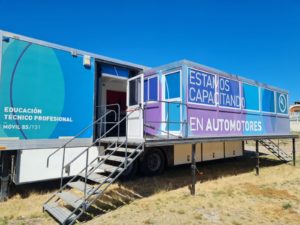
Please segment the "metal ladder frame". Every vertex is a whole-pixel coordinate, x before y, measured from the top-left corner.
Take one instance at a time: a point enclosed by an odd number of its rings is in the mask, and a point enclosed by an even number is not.
[[[292,155],[289,155],[278,146],[275,142],[270,139],[262,139],[258,140],[260,143],[261,144],[269,151],[279,159],[285,162],[288,162],[293,160]]]
[[[99,159],[99,155],[89,163],[88,162],[89,149],[97,143],[101,143],[101,139],[105,137],[109,133],[117,126],[119,126],[126,119],[127,122],[129,116],[135,111],[141,108],[140,106],[130,112],[124,117],[120,120],[115,123],[111,128],[98,138],[89,146],[65,165],[64,163],[65,159],[65,150],[66,146],[87,130],[89,128],[100,121],[106,116],[110,113],[114,112],[116,116],[116,112],[114,110],[110,110],[94,122],[84,129],[81,132],[51,154],[47,157],[47,166],[49,163],[49,158],[58,152],[59,150],[64,149],[63,155],[61,177],[61,182],[60,189],[51,196],[44,204],[45,205],[56,197],[57,197],[57,202],[60,198],[56,195],[63,191],[68,185],[68,183],[75,181],[75,179],[79,177],[82,172],[85,172],[84,181],[85,185],[84,190],[83,203],[73,210],[69,216],[65,220],[65,222],[68,222],[72,215],[76,215],[74,220],[69,224],[74,224],[79,217],[93,204],[96,199],[100,197],[111,184],[135,161],[144,150],[144,144],[143,142],[138,145],[133,152],[131,152],[128,156],[127,151],[128,134],[126,134],[125,142],[124,140],[120,145],[119,142],[119,131],[117,140],[111,143],[104,151],[105,151],[115,145],[116,147],[108,156],[108,157],[101,161],[88,172],[88,168],[97,160]],[[86,187],[87,183],[87,177],[97,170],[112,155],[123,145],[125,145],[125,160],[119,164],[119,165],[114,171],[110,172],[109,176],[99,183],[96,188],[93,188],[93,191],[87,195]],[[64,185],[63,184],[63,179],[64,169],[68,174],[70,171],[70,167],[72,163],[82,156],[86,151],[86,166]],[[95,194],[104,184],[108,184],[105,188],[95,195]],[[123,166],[124,166],[113,179],[110,178]],[[87,202],[91,196],[96,196],[91,202],[87,204]],[[135,156],[128,163],[128,158],[129,158],[135,154]],[[81,211],[78,215],[74,214],[79,210]],[[107,181],[110,179],[109,183]],[[43,211],[45,210],[43,207]]]

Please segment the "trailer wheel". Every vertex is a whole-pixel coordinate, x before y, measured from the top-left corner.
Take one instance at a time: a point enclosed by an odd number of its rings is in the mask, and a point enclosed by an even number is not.
[[[144,175],[151,176],[156,175],[162,173],[165,167],[165,158],[162,152],[158,149],[151,149],[147,151],[142,160],[141,165],[141,171]]]
[[[136,175],[138,167],[138,166],[136,161],[134,162],[124,171],[120,177],[121,180],[129,180],[131,179]]]

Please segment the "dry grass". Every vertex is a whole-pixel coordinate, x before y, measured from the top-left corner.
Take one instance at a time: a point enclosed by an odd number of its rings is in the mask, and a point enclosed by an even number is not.
[[[191,180],[189,165],[171,168],[160,176],[148,178],[141,177],[129,182],[124,182],[112,185],[105,196],[98,200],[96,206],[84,220],[88,225],[111,224],[221,224],[299,224],[300,218],[300,157],[295,168],[288,164],[283,164],[269,156],[262,156],[260,176],[255,176],[254,172],[255,160],[250,153],[249,157],[244,158],[202,163],[197,166],[203,174],[197,176],[196,195],[191,197],[188,186]],[[42,205],[54,190],[53,188],[47,188],[47,193],[44,186],[31,185],[18,188],[10,200],[0,204],[0,225],[15,224],[55,224],[51,218],[42,212]]]
[[[289,165],[284,164],[272,167],[262,167],[260,176],[256,177],[252,171],[240,175],[223,177],[213,180],[201,183],[198,182],[196,186],[196,196],[191,196],[187,187],[183,187],[175,190],[169,191],[163,190],[149,197],[134,201],[130,204],[106,214],[88,222],[89,225],[104,224],[295,224],[299,224],[300,218],[300,165],[295,168]]]
[[[50,194],[42,194],[32,193],[28,198],[22,198],[19,194],[10,199],[6,202],[0,203],[0,225],[12,224],[17,225],[30,224],[34,225],[45,224],[54,224],[53,220],[45,214],[42,213],[42,205],[50,196]]]

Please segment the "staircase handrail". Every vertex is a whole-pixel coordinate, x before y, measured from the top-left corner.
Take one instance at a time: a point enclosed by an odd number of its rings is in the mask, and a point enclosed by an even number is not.
[[[117,106],[118,110],[118,115],[117,113],[118,117],[118,120],[117,121],[121,120],[120,119],[120,115],[121,111],[120,104],[116,103],[113,104],[103,105],[96,106],[96,108],[104,108],[105,106],[105,108],[113,106]],[[118,137],[120,134],[120,124],[118,127]]]
[[[143,120],[144,118],[143,125],[144,139],[146,139],[146,131],[145,127],[147,127],[151,129],[156,130],[162,133],[164,133],[166,134],[168,139],[171,137],[169,136],[173,136],[177,138],[183,138],[183,136],[173,134],[171,130],[170,132],[170,124],[174,123],[176,124],[185,125],[185,133],[182,133],[186,135],[187,135],[188,123],[189,122],[185,120],[181,122],[171,121],[170,120],[170,104],[177,104],[182,106],[188,109],[189,105],[188,104],[181,101],[171,101],[161,100],[157,100],[153,102],[144,102],[143,105],[144,105],[143,110]],[[157,121],[147,121],[145,110],[149,103],[151,107],[153,103],[158,103],[167,104],[168,112],[168,117],[167,121],[163,120]],[[164,130],[156,128],[150,125],[154,123],[166,124],[168,128],[168,130]],[[159,136],[158,135],[154,135],[157,136],[159,139]],[[183,125],[182,128],[184,128]]]
[[[100,161],[96,167],[91,169],[88,175],[88,167],[94,163],[95,161],[99,159],[99,155],[91,161],[89,163],[88,157],[89,153],[89,149],[94,146],[97,142],[101,143],[102,138],[106,136],[109,133],[117,126],[125,120],[127,121],[130,115],[136,111],[143,108],[139,106],[134,109],[127,112],[126,116],[120,120],[101,136],[98,138],[89,146],[64,166],[64,157],[63,157],[60,189],[54,194],[48,200],[45,204],[49,202],[60,192],[69,184],[67,183],[74,181],[81,173],[85,171],[85,178],[84,197],[81,197],[84,199],[84,203],[77,207],[72,212],[65,220],[66,221],[78,210],[80,209],[80,212],[70,224],[75,224],[77,218],[93,203],[95,199],[88,203],[87,201],[94,193],[98,197],[109,187],[107,186],[101,191],[103,192],[96,193],[103,184],[109,180],[112,176],[121,166],[126,165],[122,169],[120,173],[115,176],[111,181],[109,181],[110,184],[118,178],[121,174],[132,162],[131,160],[127,165],[127,158],[133,155],[142,145],[142,150],[144,149],[144,143],[139,144],[131,154],[127,155],[127,134],[125,141],[121,144],[119,144],[119,138],[115,141],[111,143],[107,149],[114,145],[118,145],[108,157]],[[125,144],[126,148],[125,160],[107,177],[95,188],[92,189],[91,193],[87,193],[86,184],[87,186],[87,177],[92,173],[99,168],[101,164],[102,164],[116,151]],[[77,160],[82,154],[87,153],[86,160],[86,166],[69,181],[64,185],[62,185],[63,175],[64,169],[69,168],[72,163]],[[142,151],[141,150],[137,155],[133,157],[133,161],[140,155]],[[70,169],[68,172],[70,173]]]
[[[52,200],[56,195],[56,194],[60,192],[67,187],[67,183],[66,183],[57,190],[44,204],[46,204]],[[85,171],[86,168],[84,168],[81,170],[68,181],[68,183],[74,181],[79,175],[80,174]],[[89,164],[90,165],[95,162],[98,159],[98,155],[96,158],[92,160]],[[108,148],[114,145],[116,143],[114,142],[110,144]],[[88,145],[88,148],[92,147],[93,145],[92,143],[89,147]]]
[[[117,126],[131,115],[133,112],[138,110],[139,108],[140,110],[140,106],[131,111],[124,117],[120,120],[107,131],[101,136],[94,141],[94,144],[98,142],[109,133]],[[86,148],[84,151],[83,151],[80,153],[69,162],[65,165],[64,165],[63,169],[66,169],[64,168],[68,167],[82,155],[91,147]],[[119,140],[119,137],[118,138]]]
[[[49,166],[49,162],[50,158],[54,155],[59,151],[62,149],[67,148],[65,147],[78,137],[84,133],[91,127],[96,124],[100,121],[106,116],[111,113],[114,112],[115,116],[115,121],[117,118],[117,116],[115,110],[110,110],[106,112],[106,113],[83,129],[77,134],[65,143],[60,147],[57,149],[47,157],[47,169]]]
[[[260,139],[259,142],[268,150],[272,153],[278,158],[287,162],[291,160],[292,160],[292,155],[289,154],[280,148],[275,142],[270,139]],[[270,148],[270,144],[276,147],[276,150],[271,147]],[[270,143],[267,143],[268,142]]]
[[[72,210],[72,214],[71,214],[65,219],[67,220],[72,216],[70,215],[75,214],[76,211],[83,207],[85,207],[83,211],[82,209],[79,214],[76,215],[76,218],[78,218],[84,213],[85,209],[86,208],[90,207],[98,198],[109,186],[110,185],[108,185],[98,193],[96,195],[96,193],[104,183],[106,183],[107,180],[112,177],[113,173],[109,173],[111,174],[107,177],[95,188],[93,190],[87,197],[84,197],[84,202],[82,205],[78,206]],[[128,157],[129,157],[135,153],[136,151],[136,150],[140,148],[140,146],[143,146],[143,142],[136,147],[135,151],[131,153]],[[114,180],[109,182],[110,184],[115,180],[122,174],[120,173],[112,179]],[[117,171],[122,165],[123,167],[124,162],[123,162],[114,170]],[[95,196],[94,197],[87,205],[87,203],[91,196]],[[74,224],[76,220],[75,218],[70,224]],[[138,157],[138,155],[133,158],[134,159]],[[124,171],[127,168],[123,168]],[[130,162],[129,166],[131,164]],[[53,198],[55,196],[54,194]],[[133,159],[132,161],[134,161]]]
[[[98,185],[86,199],[87,200],[98,191],[101,186],[102,185]],[[135,154],[138,149],[142,146],[143,146],[144,143],[140,143],[135,149],[136,150],[132,152],[127,156],[130,157]],[[101,183],[105,183],[113,174],[114,173],[110,173],[110,175],[104,179]],[[120,164],[119,164],[115,170],[116,171],[124,165],[125,165],[125,161]],[[97,199],[100,194],[101,193],[97,194],[95,198],[88,204],[91,205],[92,205],[94,201],[95,200]],[[100,191],[104,192],[108,187],[108,186],[106,187]],[[133,158],[133,159],[129,164],[130,166],[131,162],[133,162],[135,158]],[[118,178],[118,176],[117,176],[113,178],[114,180]],[[124,170],[128,168],[122,168]],[[122,173],[118,174],[121,175],[121,174]],[[110,183],[112,183],[111,181]]]

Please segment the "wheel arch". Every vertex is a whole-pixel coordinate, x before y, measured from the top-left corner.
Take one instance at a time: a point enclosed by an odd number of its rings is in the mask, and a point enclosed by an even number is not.
[[[167,168],[174,165],[174,149],[173,145],[168,145],[170,146],[161,146],[149,147],[145,148],[145,150],[142,155],[141,154],[139,161],[139,165],[142,162],[143,158],[149,150],[150,151],[152,150],[150,149],[155,149],[161,151],[162,154],[164,158],[165,162],[165,168]]]

